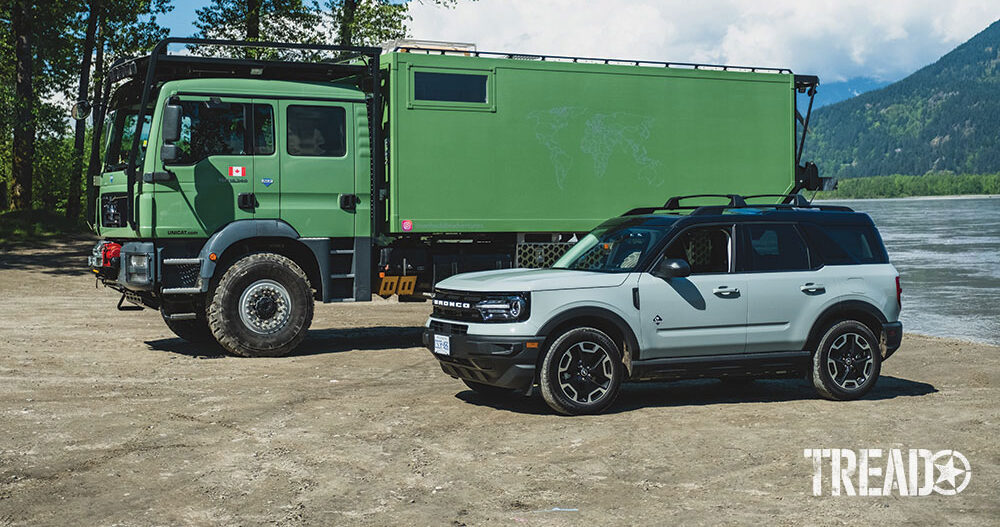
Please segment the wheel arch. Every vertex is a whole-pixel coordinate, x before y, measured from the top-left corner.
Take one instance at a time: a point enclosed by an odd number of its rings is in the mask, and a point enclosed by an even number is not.
[[[887,322],[886,317],[875,305],[859,300],[848,300],[836,303],[824,310],[813,324],[806,342],[804,349],[815,352],[823,333],[836,322],[850,318],[857,320],[865,324],[880,341],[884,347],[883,324]]]
[[[289,258],[303,269],[315,291],[314,298],[322,300],[325,286],[318,259],[314,250],[302,242],[294,228],[281,220],[240,220],[231,223],[215,233],[204,245],[200,254],[202,260],[201,277],[206,286],[217,282],[220,273],[216,273],[217,269],[224,269],[243,256],[256,252],[272,252]],[[216,254],[215,262],[209,258],[210,254]],[[211,288],[203,286],[206,290]]]
[[[631,374],[631,362],[639,359],[639,350],[637,337],[628,323],[618,314],[608,309],[597,307],[576,307],[563,312],[557,315],[544,324],[538,334],[545,337],[545,346],[549,345],[560,335],[571,328],[586,326],[601,330],[622,348],[624,364]],[[538,360],[540,365],[545,353],[540,353]]]

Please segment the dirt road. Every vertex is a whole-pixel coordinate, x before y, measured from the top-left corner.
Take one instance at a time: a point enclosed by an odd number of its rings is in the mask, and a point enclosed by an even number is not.
[[[60,247],[0,251],[0,525],[345,525],[459,525],[706,524],[996,524],[1000,519],[1000,348],[907,335],[901,350],[885,364],[879,384],[865,400],[843,403],[819,400],[804,382],[762,381],[740,388],[709,381],[627,386],[610,415],[570,418],[553,415],[539,398],[490,404],[442,373],[430,353],[419,347],[419,331],[430,308],[425,304],[378,303],[318,306],[312,332],[297,356],[278,359],[235,359],[175,339],[154,311],[116,312],[113,292],[97,289],[82,268],[88,244],[77,241]],[[957,449],[968,459],[973,474],[966,489],[954,496],[831,497],[827,465],[822,497],[812,496],[813,463],[802,454],[805,448]]]

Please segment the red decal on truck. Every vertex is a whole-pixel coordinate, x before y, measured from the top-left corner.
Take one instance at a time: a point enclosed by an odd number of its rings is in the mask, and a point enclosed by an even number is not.
[[[241,166],[229,166],[229,177],[245,177],[246,175],[245,171],[245,167]]]
[[[413,228],[413,224],[412,220],[403,220],[401,224],[402,230],[405,231],[411,231]]]

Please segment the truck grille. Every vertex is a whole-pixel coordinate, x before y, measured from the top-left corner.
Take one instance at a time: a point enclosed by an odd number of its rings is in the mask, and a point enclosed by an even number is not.
[[[484,298],[483,293],[475,293],[435,289],[432,316],[449,320],[473,322],[483,322],[482,316],[474,306]]]
[[[526,242],[517,244],[516,251],[517,267],[522,268],[549,268],[572,247],[575,243],[561,242]]]

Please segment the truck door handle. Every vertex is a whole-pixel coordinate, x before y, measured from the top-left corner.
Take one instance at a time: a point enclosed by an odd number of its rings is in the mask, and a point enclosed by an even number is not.
[[[357,206],[360,202],[360,198],[354,194],[341,194],[339,198],[339,204],[341,209],[348,212],[355,212]]]
[[[237,204],[239,208],[243,209],[252,210],[258,206],[254,193],[240,193],[237,198]]]
[[[740,292],[739,288],[730,288],[727,286],[720,286],[713,289],[713,293],[718,296],[723,297],[728,297],[730,298],[739,296]]]
[[[807,294],[817,294],[825,292],[825,286],[822,284],[810,283],[803,284],[800,288],[801,291]]]

